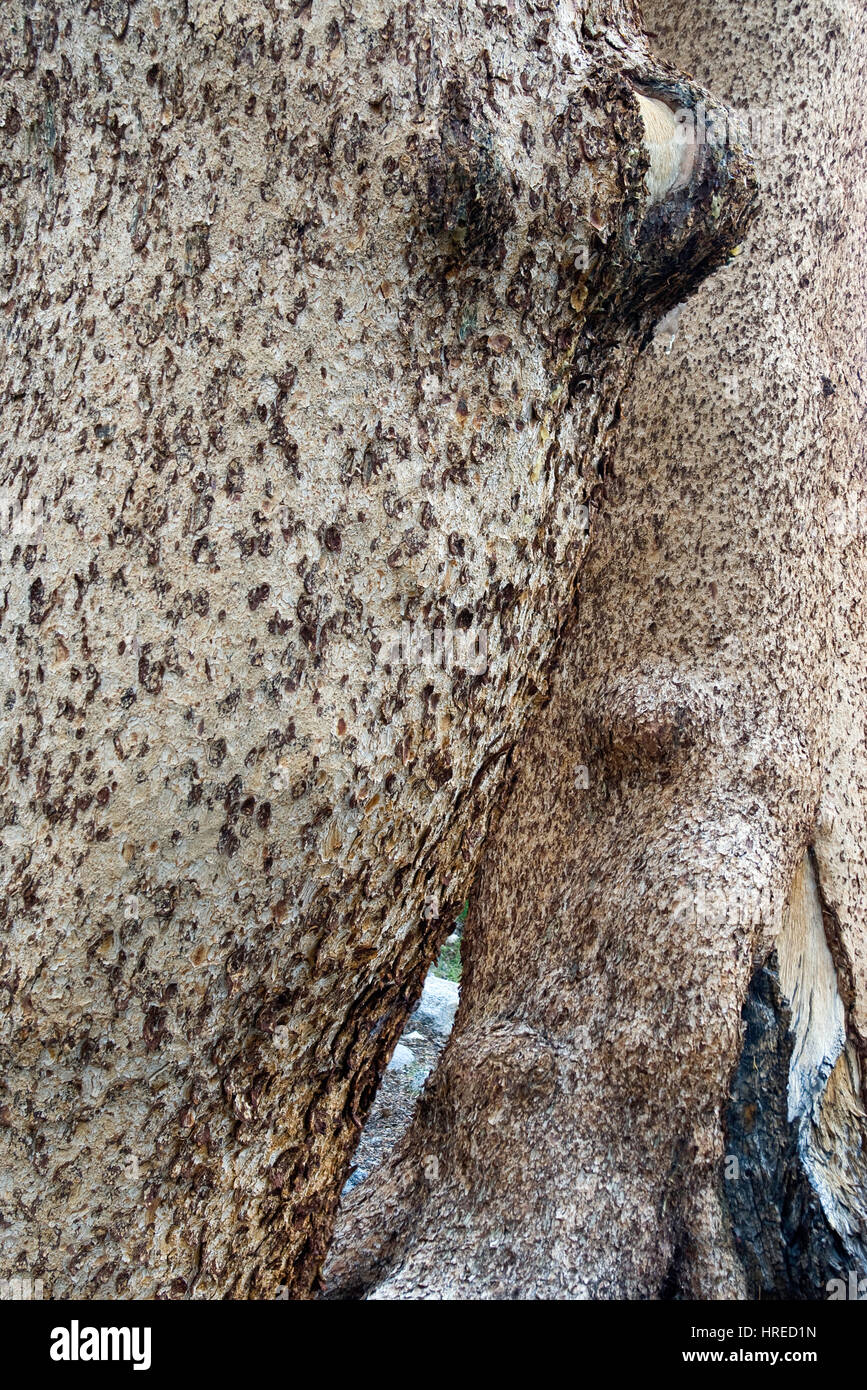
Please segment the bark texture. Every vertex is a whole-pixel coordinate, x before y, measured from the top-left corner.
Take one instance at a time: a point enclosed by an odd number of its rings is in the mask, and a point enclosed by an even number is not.
[[[210,0],[15,0],[0,13],[3,358],[0,362],[2,522],[2,999],[2,1271],[40,1276],[53,1296],[271,1296],[279,1285],[303,1296],[318,1273],[348,1159],[386,1058],[474,870],[509,752],[542,692],[586,542],[586,499],[597,483],[622,383],[652,324],[740,241],[756,194],[740,144],[671,157],[672,109],[704,100],[701,89],[650,57],[632,0],[453,5]],[[393,651],[400,627],[485,636],[485,669],[464,657],[432,667]]]
[[[509,794],[474,893],[460,1008],[451,1040],[388,1174],[358,1186],[347,1202],[327,1276],[332,1293],[378,1297],[742,1297],[748,1293],[820,1298],[843,1261],[863,1272],[866,1217],[862,1084],[867,994],[865,914],[865,447],[867,295],[867,129],[863,96],[867,27],[863,6],[844,0],[726,0],[711,7],[661,0],[646,9],[659,48],[766,126],[755,135],[764,209],[743,258],[711,279],[647,350],[624,402],[620,439],[595,510],[595,534],[551,699],[515,757]],[[766,1090],[746,1070],[761,1053]],[[726,1156],[739,1158],[739,1177],[727,1182]]]

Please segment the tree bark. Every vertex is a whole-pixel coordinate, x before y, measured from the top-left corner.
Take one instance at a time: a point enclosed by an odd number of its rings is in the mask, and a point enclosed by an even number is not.
[[[645,11],[658,48],[752,116],[764,207],[746,255],[711,279],[646,351],[624,401],[620,436],[595,512],[594,537],[550,701],[514,757],[508,796],[473,894],[460,1005],[453,1035],[392,1164],[352,1192],[340,1223],[327,1281],[334,1297],[826,1297],[831,1277],[867,1266],[867,1196],[863,1080],[867,985],[865,919],[865,706],[864,345],[867,328],[867,124],[862,93],[867,37],[863,6],[847,3],[724,0],[710,8],[659,0]]]
[[[513,745],[544,690],[586,543],[586,499],[597,483],[623,382],[652,324],[740,242],[756,196],[748,156],[738,142],[684,156],[671,113],[706,100],[701,88],[650,56],[632,0],[498,6],[210,0],[161,7],[137,0],[39,0],[4,6],[0,23],[4,355],[0,371],[3,508],[2,991],[3,1272],[38,1275],[53,1297],[304,1296],[317,1276],[350,1155],[382,1067],[472,876]],[[485,637],[485,651],[421,663],[392,639]]]

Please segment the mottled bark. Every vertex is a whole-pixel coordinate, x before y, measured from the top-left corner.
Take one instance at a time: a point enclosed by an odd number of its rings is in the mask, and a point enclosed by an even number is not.
[[[516,755],[507,806],[486,853],[467,938],[468,961],[454,1034],[388,1174],[361,1185],[348,1200],[329,1272],[332,1293],[395,1297],[743,1297],[746,1293],[821,1298],[843,1260],[863,1272],[867,1226],[862,1075],[867,998],[865,899],[865,448],[867,301],[867,124],[863,91],[867,30],[863,6],[844,0],[725,0],[711,7],[661,0],[646,15],[660,49],[766,125],[755,135],[764,209],[744,256],[709,281],[644,355],[623,405],[621,436],[596,509],[595,533],[551,700]],[[767,1091],[746,1066],[761,1055]]]
[[[280,1284],[303,1296],[318,1273],[346,1166],[382,1066],[475,868],[510,750],[544,689],[586,542],[586,500],[597,484],[623,380],[652,323],[739,242],[755,197],[747,159],[738,142],[671,158],[671,110],[703,101],[701,89],[651,58],[631,0],[505,6],[204,0],[173,6],[122,0],[15,0],[0,12],[3,357],[0,363],[2,522],[2,1096],[2,1274],[28,1270],[54,1296],[270,1296]],[[418,635],[482,633],[486,661],[413,662],[392,646],[404,623]]]

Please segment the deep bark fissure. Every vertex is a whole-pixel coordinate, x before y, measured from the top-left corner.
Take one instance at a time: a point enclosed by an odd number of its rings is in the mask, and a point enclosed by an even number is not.
[[[821,1300],[827,1297],[827,1280],[847,1274],[852,1262],[848,1251],[828,1221],[799,1159],[796,1129],[787,1116],[788,1082],[792,1047],[789,1009],[780,991],[775,953],[753,975],[743,1013],[744,1043],[733,1084],[726,1119],[726,1165],[737,1162],[737,1172],[723,1175],[722,1186],[727,1198],[738,1255],[744,1267],[750,1298]]]

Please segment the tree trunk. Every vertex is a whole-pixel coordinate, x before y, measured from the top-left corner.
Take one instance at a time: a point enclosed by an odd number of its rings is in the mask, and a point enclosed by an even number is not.
[[[867,328],[867,121],[863,99],[867,22],[860,4],[724,0],[710,8],[657,0],[646,18],[660,48],[751,116],[764,208],[747,254],[718,274],[654,339],[625,398],[619,442],[596,511],[592,545],[550,701],[514,758],[509,794],[473,895],[460,1006],[451,1040],[389,1169],[356,1188],[346,1205],[327,1278],[330,1293],[379,1297],[827,1297],[828,1281],[849,1268],[867,1272],[867,1173],[862,1093],[867,994],[865,767],[864,345]]]
[[[756,195],[742,144],[688,147],[672,113],[705,101],[702,90],[650,56],[631,0],[578,0],[572,5],[340,6],[330,0],[191,0],[173,7],[128,0],[33,0],[3,7],[0,25],[4,354],[0,370],[3,509],[2,986],[4,991],[2,1273],[38,1275],[52,1296],[263,1296],[308,1293],[323,1256],[350,1154],[382,1069],[431,958],[467,891],[514,743],[543,692],[586,542],[586,498],[597,484],[622,384],[652,324],[740,242]]]

